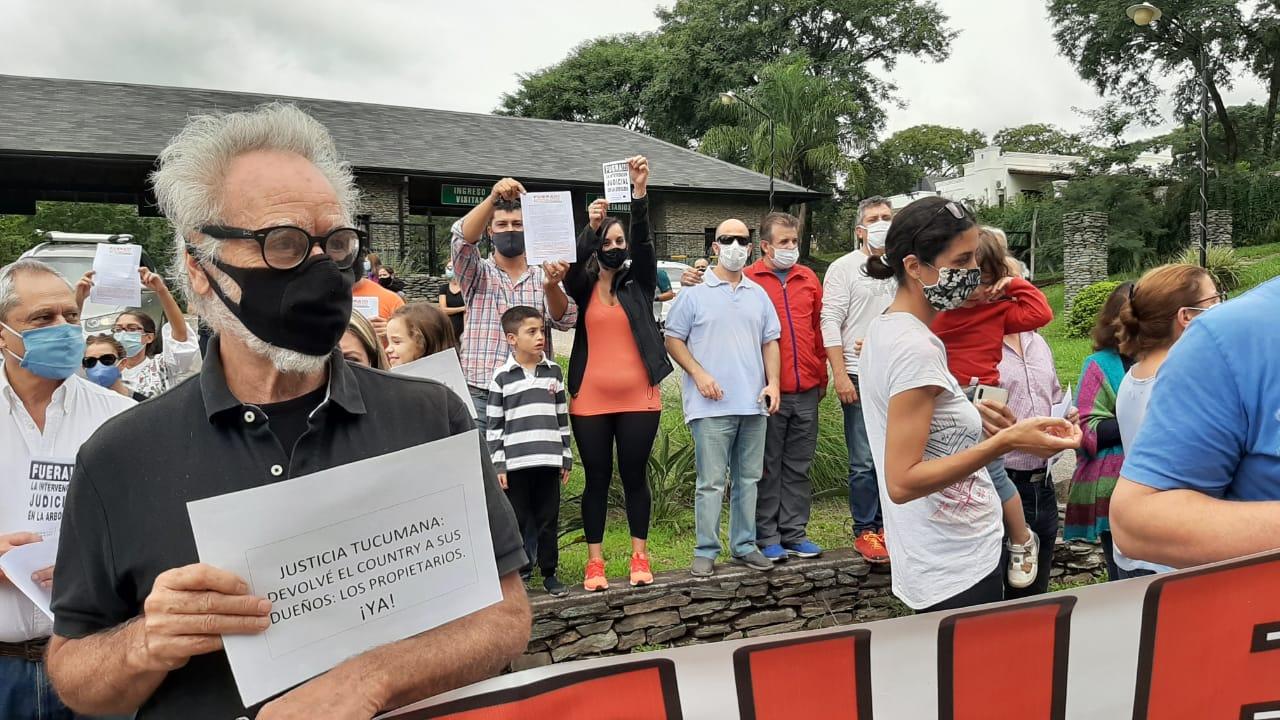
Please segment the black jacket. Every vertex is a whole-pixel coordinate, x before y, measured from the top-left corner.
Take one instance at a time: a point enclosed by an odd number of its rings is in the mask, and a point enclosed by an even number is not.
[[[627,236],[630,264],[614,276],[613,291],[627,316],[651,385],[656,385],[673,370],[652,311],[657,284],[657,257],[650,231],[647,198],[632,198],[630,205],[631,223]],[[586,263],[602,243],[599,237],[588,225],[578,237],[577,262],[571,266],[564,282],[567,292],[577,304],[579,311],[569,366],[568,387],[571,396],[576,396],[580,390],[587,363],[589,343],[586,326],[587,307],[596,297],[596,279],[587,272]]]

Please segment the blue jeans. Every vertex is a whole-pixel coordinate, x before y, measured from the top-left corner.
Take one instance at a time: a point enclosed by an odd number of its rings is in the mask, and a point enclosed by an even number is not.
[[[43,663],[12,657],[0,657],[0,718],[7,720],[70,720],[76,717],[61,701],[52,690]]]
[[[472,401],[477,414],[476,425],[482,439],[486,439],[487,424],[488,390],[468,385]]]
[[[845,439],[849,457],[849,474],[848,478],[850,514],[853,520],[855,537],[868,530],[877,531],[883,529],[883,523],[877,477],[862,410],[860,398],[858,402],[842,406]],[[859,387],[858,376],[850,375],[855,388]]]
[[[757,551],[755,519],[757,486],[762,476],[767,419],[764,415],[702,418],[689,423],[695,446],[695,456],[698,478],[695,498],[696,556],[714,559],[720,552],[719,521],[727,479],[731,482],[729,534],[731,555],[738,557]]]

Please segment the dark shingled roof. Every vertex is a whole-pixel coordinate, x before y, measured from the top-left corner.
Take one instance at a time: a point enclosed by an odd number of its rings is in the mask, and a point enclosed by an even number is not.
[[[183,88],[0,75],[0,153],[154,158],[192,113],[242,110],[273,99],[291,100],[328,126],[346,159],[358,170],[477,179],[504,177],[577,184],[602,184],[601,163],[637,154],[647,155],[653,166],[651,188],[767,193],[769,177],[617,126],[530,119],[395,106]],[[820,195],[795,184],[778,181],[777,192],[783,196],[813,198]]]

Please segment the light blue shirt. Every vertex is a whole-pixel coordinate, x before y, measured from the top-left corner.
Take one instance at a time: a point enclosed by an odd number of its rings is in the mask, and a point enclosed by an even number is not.
[[[725,394],[719,401],[703,398],[691,376],[685,375],[682,388],[685,422],[702,418],[741,415],[765,415],[768,411],[758,398],[766,383],[761,345],[780,338],[780,324],[775,307],[764,290],[744,275],[736,288],[710,270],[702,284],[685,287],[677,297],[666,319],[665,334],[686,342],[692,355],[704,369],[713,376]]]
[[[1172,349],[1159,374],[1144,421],[1133,447],[1127,447],[1122,476],[1134,482],[1161,490],[1189,489],[1226,500],[1280,500],[1280,360],[1280,326],[1275,319],[1280,303],[1280,279],[1274,279],[1239,298],[1209,310],[1193,321]]]

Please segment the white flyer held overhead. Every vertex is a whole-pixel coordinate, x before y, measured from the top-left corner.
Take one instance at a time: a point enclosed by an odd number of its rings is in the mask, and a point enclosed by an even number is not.
[[[476,414],[474,404],[460,364],[457,352],[451,348],[420,359],[392,368],[390,372],[434,380],[447,386],[463,401],[475,420]]]
[[[629,167],[627,161],[620,161],[603,163],[603,174],[606,200],[611,204],[616,203],[629,203],[632,198]]]
[[[473,430],[434,442],[269,485],[188,503],[187,507],[200,561],[234,573],[249,583],[251,593],[272,601],[271,626],[260,635],[222,637],[243,704],[254,705],[372,648],[416,635],[497,603],[502,599],[489,527],[478,433]]]
[[[141,261],[141,246],[136,244],[121,244],[99,243],[96,248],[93,266],[94,276],[89,298],[92,302],[105,305],[123,305],[133,307],[141,306],[141,293],[142,287],[138,269]]]
[[[380,317],[380,307],[379,298],[375,296],[353,296],[353,310],[357,312],[368,320]]]
[[[576,261],[576,234],[574,226],[571,193],[567,191],[526,193],[521,195],[521,200],[527,261],[531,265],[539,265],[545,262],[563,261],[572,263]]]
[[[55,565],[58,547],[58,534],[53,534],[38,542],[15,547],[0,556],[0,568],[4,571],[5,577],[51,620],[54,618],[50,609],[51,597],[51,590],[42,587],[30,578],[34,572]]]

